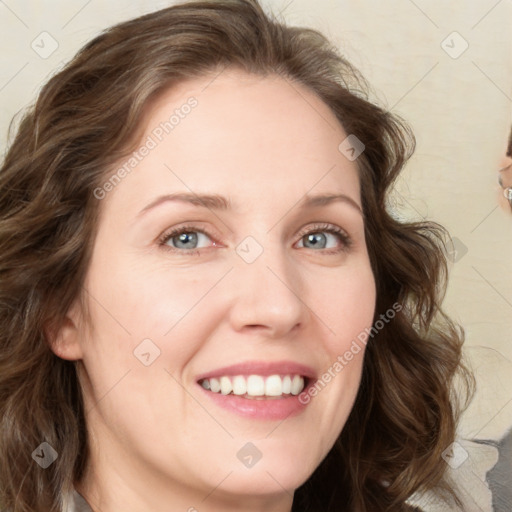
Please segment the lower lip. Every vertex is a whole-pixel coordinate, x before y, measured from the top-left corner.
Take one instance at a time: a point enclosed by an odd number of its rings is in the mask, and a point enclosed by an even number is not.
[[[249,399],[236,395],[225,395],[208,391],[198,384],[202,391],[215,403],[219,406],[238,415],[254,419],[269,420],[281,420],[298,415],[304,411],[307,405],[300,402],[299,395],[294,395],[281,398],[255,399]],[[301,394],[307,390],[304,389]]]

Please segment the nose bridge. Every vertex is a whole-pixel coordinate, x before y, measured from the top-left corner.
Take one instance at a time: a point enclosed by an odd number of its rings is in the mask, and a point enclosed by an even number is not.
[[[271,330],[274,337],[283,336],[298,324],[304,321],[305,307],[300,296],[301,292],[301,282],[299,273],[290,260],[285,247],[270,236],[265,236],[264,244],[253,237],[246,237],[237,248],[237,262],[233,277],[236,281],[236,290],[231,315],[232,323],[237,330],[249,326],[257,326]]]

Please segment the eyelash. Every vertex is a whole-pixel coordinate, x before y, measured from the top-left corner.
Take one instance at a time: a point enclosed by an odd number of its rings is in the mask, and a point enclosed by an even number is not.
[[[299,233],[299,241],[307,235],[322,232],[338,235],[339,240],[342,242],[342,247],[335,249],[325,249],[317,251],[329,255],[333,255],[348,251],[352,245],[352,240],[346,232],[342,229],[330,224],[320,223],[312,226],[311,228],[303,230]],[[193,249],[191,250],[174,248],[166,244],[170,239],[180,234],[186,233],[197,232],[204,234],[213,240],[213,238],[207,230],[201,229],[193,225],[184,225],[166,232],[158,239],[159,246],[165,250],[174,253],[180,253],[183,255],[201,255],[201,249]]]

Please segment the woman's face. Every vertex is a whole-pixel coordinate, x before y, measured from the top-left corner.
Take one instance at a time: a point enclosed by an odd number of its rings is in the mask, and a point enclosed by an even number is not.
[[[357,167],[338,147],[348,137],[328,107],[305,87],[274,76],[263,78],[228,69],[221,74],[180,84],[160,97],[148,111],[146,129],[136,159],[96,194],[102,214],[85,285],[93,330],[69,330],[61,357],[83,359],[82,385],[85,393],[87,424],[92,447],[88,489],[106,508],[122,499],[127,511],[142,505],[158,511],[158,502],[207,510],[222,502],[225,509],[243,494],[245,505],[275,498],[289,504],[294,489],[301,485],[325,457],[346,422],[360,383],[364,350],[355,351],[354,340],[372,324],[375,302],[375,284],[366,247]],[[310,389],[317,379],[324,382],[317,394],[300,395],[303,377]],[[313,200],[324,195],[340,195],[339,200]],[[129,161],[127,157],[104,181]]]
[[[512,187],[512,157],[511,152],[512,130],[508,139],[507,155],[502,158],[500,162],[500,168],[498,181],[501,187],[499,190],[499,202],[502,208],[509,213],[511,209],[511,202],[507,199],[506,195],[508,196],[510,187]]]

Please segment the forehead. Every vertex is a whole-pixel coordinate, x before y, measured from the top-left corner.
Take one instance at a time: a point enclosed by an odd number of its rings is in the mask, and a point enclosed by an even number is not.
[[[183,82],[160,94],[149,106],[145,114],[143,134],[140,145],[151,139],[153,147],[149,153],[134,169],[129,178],[130,187],[123,187],[126,194],[151,195],[164,188],[212,193],[221,192],[233,197],[239,194],[244,204],[251,200],[263,200],[263,194],[269,197],[278,192],[297,199],[309,192],[352,192],[354,199],[359,198],[359,183],[356,163],[347,159],[338,147],[348,136],[332,110],[312,91],[304,85],[276,75],[259,76],[227,68],[222,72]]]

